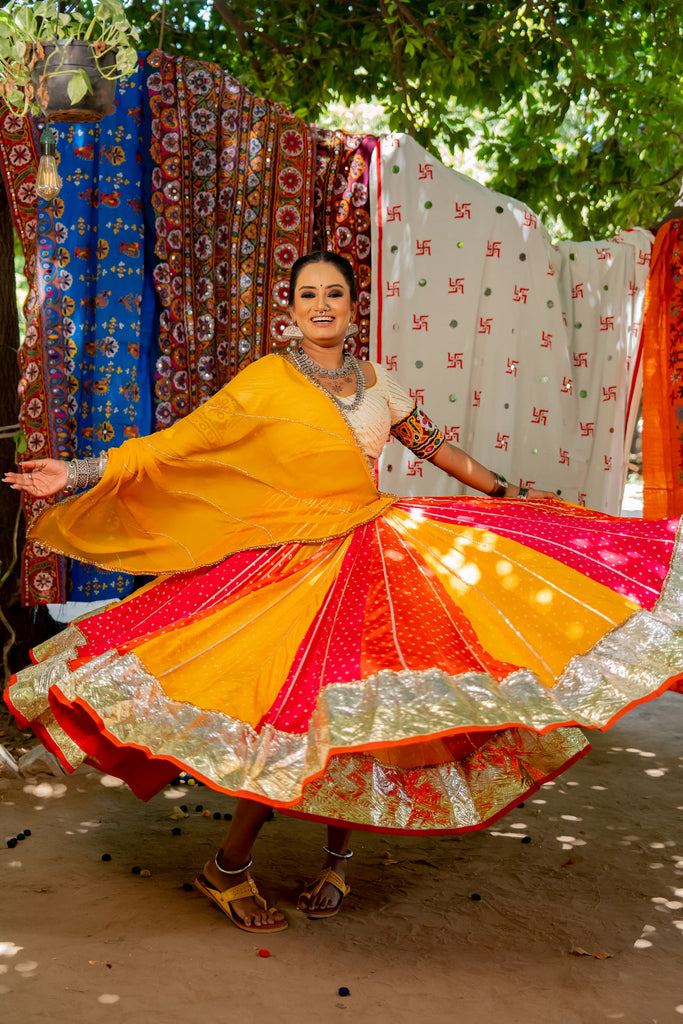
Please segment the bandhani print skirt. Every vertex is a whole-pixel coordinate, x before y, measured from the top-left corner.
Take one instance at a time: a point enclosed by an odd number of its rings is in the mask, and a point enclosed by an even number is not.
[[[453,833],[486,827],[589,750],[582,730],[607,729],[629,709],[681,684],[683,673],[683,569],[678,520],[617,519],[557,502],[456,499],[399,499],[384,515],[337,539],[241,551],[210,567],[158,578],[125,600],[76,622],[34,651],[35,663],[14,676],[5,696],[21,724],[29,724],[68,771],[85,761],[125,780],[138,797],[149,799],[183,771],[217,791],[257,800],[297,816],[385,832]]]

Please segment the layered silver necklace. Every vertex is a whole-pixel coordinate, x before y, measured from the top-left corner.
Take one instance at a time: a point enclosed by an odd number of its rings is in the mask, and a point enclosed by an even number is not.
[[[353,371],[354,357],[348,353],[344,353],[344,359],[341,367],[329,369],[320,366],[313,361],[305,352],[300,345],[295,352],[298,363],[307,374],[313,373],[322,378],[330,378],[334,379],[343,377],[348,375]]]
[[[301,371],[318,387],[333,399],[343,411],[348,412],[356,409],[363,400],[365,388],[365,379],[361,368],[357,360],[349,353],[345,353],[342,367],[330,369],[319,366],[305,353],[302,347],[299,347],[291,353],[294,360]],[[353,372],[356,378],[356,392],[353,402],[348,404],[321,383],[317,378],[339,379],[349,375]]]

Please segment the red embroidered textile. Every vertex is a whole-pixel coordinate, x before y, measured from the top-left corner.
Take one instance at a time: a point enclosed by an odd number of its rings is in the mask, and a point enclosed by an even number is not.
[[[272,102],[257,98],[216,65],[157,53],[148,59],[159,68],[148,80],[153,118],[153,156],[156,162],[151,200],[156,216],[158,266],[153,271],[162,306],[159,335],[160,356],[156,364],[157,427],[164,427],[187,414],[255,359],[282,345],[281,333],[287,323],[288,275],[293,262],[310,248],[312,213],[312,138],[307,125]]]
[[[27,440],[26,458],[64,457],[69,454],[70,433],[66,416],[67,390],[62,337],[54,332],[60,321],[60,292],[54,281],[60,269],[54,257],[57,247],[53,227],[64,206],[59,199],[37,211],[34,183],[39,159],[38,141],[32,119],[19,117],[0,103],[0,163],[14,224],[22,247],[29,290],[24,309],[26,325],[25,339],[18,356],[21,374],[20,389],[20,424]],[[22,603],[29,605],[50,601],[61,602],[66,600],[66,575],[64,565],[59,556],[38,544],[27,544],[23,553],[22,572]],[[28,520],[56,499],[34,499],[23,493],[22,503],[25,516]],[[42,273],[39,281],[36,276],[37,242],[39,227],[38,215],[40,222]]]
[[[316,163],[315,192],[315,214],[313,248],[331,250],[345,257],[351,265],[358,288],[358,306],[357,319],[359,334],[347,343],[351,352],[360,358],[369,358],[370,294],[372,273],[371,258],[371,218],[369,206],[369,174],[371,157],[377,144],[377,137],[352,134],[339,130],[332,131],[314,127]]]

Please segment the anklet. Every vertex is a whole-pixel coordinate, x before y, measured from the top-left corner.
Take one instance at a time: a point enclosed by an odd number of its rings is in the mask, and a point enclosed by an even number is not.
[[[251,855],[246,865],[237,869],[228,870],[221,866],[218,861],[218,856],[223,852],[220,849],[216,854],[214,860],[215,865],[222,874],[229,875],[237,875],[247,870],[252,866],[253,860]]]
[[[330,849],[325,845],[323,845],[323,849],[328,855],[333,857],[337,859],[345,860],[350,859],[353,855],[353,851],[350,850],[345,853],[339,853],[334,851]]]

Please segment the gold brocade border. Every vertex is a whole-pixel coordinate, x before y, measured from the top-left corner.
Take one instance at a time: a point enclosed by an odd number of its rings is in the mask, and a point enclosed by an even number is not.
[[[447,763],[412,769],[390,768],[368,754],[345,754],[332,757],[323,776],[305,785],[301,801],[289,809],[295,815],[342,822],[354,827],[381,831],[416,832],[453,832],[481,828],[591,748],[578,729],[559,729],[543,737],[527,730],[509,729],[495,736],[475,752],[457,763]]]
[[[67,654],[70,658],[77,657],[75,649],[87,643],[87,639],[77,625],[72,623],[57,634],[44,641],[33,649],[32,654],[35,662],[41,664],[61,654]],[[100,614],[104,609],[100,608],[96,614]]]

